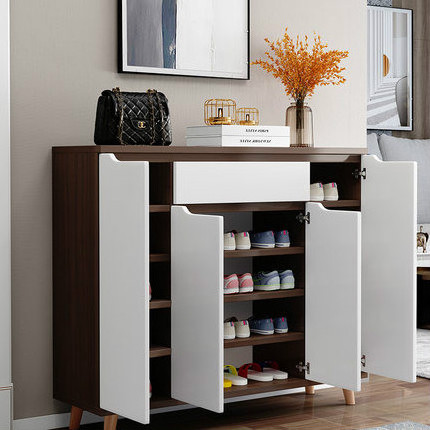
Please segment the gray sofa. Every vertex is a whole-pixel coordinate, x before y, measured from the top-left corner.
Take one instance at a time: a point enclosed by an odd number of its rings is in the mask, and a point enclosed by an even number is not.
[[[430,224],[430,140],[405,139],[389,136],[384,134],[380,136],[373,134],[368,134],[368,153],[377,156],[384,161],[416,161],[418,166],[418,218],[417,223],[426,226]]]

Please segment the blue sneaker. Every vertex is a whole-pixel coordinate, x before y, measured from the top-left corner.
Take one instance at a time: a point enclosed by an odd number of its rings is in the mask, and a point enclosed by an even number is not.
[[[290,247],[290,240],[289,233],[287,230],[283,230],[275,233],[275,241],[276,247],[282,248],[286,247]]]
[[[274,333],[274,326],[272,318],[260,318],[250,317],[248,320],[250,328],[251,333],[254,333],[264,335],[273,335]]]
[[[295,285],[295,279],[292,270],[284,270],[286,271],[279,272],[280,282],[280,289],[283,290],[294,289]]]
[[[275,248],[275,241],[274,232],[272,231],[265,231],[267,232],[256,233],[252,233],[250,234],[251,240],[251,246],[255,248]]]
[[[279,333],[280,334],[289,332],[288,331],[288,329],[287,318],[283,316],[284,317],[278,317],[273,319],[274,329],[275,333]]]
[[[261,291],[274,291],[280,289],[280,279],[279,275],[277,271],[273,271],[271,272],[259,272],[253,276],[254,286],[254,290]]]

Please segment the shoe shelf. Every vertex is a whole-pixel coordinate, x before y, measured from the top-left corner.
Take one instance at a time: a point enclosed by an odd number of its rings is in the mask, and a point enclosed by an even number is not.
[[[244,250],[224,251],[224,258],[235,258],[258,257],[272,256],[293,255],[297,255],[304,254],[304,246],[293,246],[295,247],[283,248],[276,248],[262,249],[252,248],[248,250]]]
[[[171,210],[171,206],[169,205],[161,205],[163,204],[157,205],[151,204],[149,207],[149,212],[152,213],[169,213]]]
[[[154,345],[153,344],[150,348],[150,358],[156,358],[170,356],[171,354],[171,348],[169,347]]]
[[[224,348],[235,348],[248,346],[263,345],[279,343],[291,342],[300,341],[304,340],[304,333],[300,332],[289,332],[287,333],[281,334],[265,335],[251,334],[251,336],[247,338],[237,338],[229,340],[224,340]]]
[[[301,388],[306,386],[310,386],[317,385],[317,383],[299,378],[289,378],[285,380],[274,380],[270,382],[263,382],[248,380],[248,384],[243,386],[233,386],[229,388],[224,388],[224,398],[232,398],[236,397],[252,395],[277,391],[287,390],[297,388]]]
[[[273,299],[281,299],[285,298],[300,297],[304,296],[304,288],[296,288],[295,289],[287,290],[265,291],[255,291],[251,293],[232,294],[228,295],[224,295],[224,302],[227,303],[243,302],[252,301],[268,300]]]
[[[150,309],[167,309],[171,308],[171,300],[163,300],[165,299],[157,300],[155,299],[150,301]]]
[[[167,253],[151,253],[150,256],[150,262],[166,262],[170,261],[170,255]]]

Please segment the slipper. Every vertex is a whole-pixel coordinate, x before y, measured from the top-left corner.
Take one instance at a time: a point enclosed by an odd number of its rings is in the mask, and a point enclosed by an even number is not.
[[[224,380],[230,380],[233,385],[240,386],[246,385],[248,384],[248,380],[246,378],[239,376],[235,367],[231,365],[225,365],[224,368]]]
[[[263,373],[272,375],[274,380],[283,380],[288,379],[288,373],[283,371],[281,371],[280,372],[278,363],[275,361],[265,361],[260,363]]]
[[[226,388],[230,388],[232,386],[232,382],[231,381],[226,379],[227,378],[224,378],[223,383],[223,387]]]
[[[268,373],[263,373],[261,368],[259,364],[254,363],[250,363],[240,367],[239,372],[239,376],[252,380],[263,382],[268,382],[273,381],[273,375],[272,375]]]

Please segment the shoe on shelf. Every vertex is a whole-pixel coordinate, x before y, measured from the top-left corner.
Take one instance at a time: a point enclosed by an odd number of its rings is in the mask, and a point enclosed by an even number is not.
[[[235,236],[236,248],[238,250],[248,250],[252,247],[251,246],[250,236],[248,232],[240,232],[238,233],[234,232]]]
[[[234,366],[230,365],[225,365],[224,368],[224,379],[231,381],[232,385],[239,386],[243,386],[248,384],[248,380],[246,378],[239,376],[237,370]]]
[[[288,333],[288,329],[287,318],[284,316],[280,316],[282,317],[277,317],[273,319],[273,321],[274,329],[275,333],[281,334]]]
[[[235,339],[236,336],[235,331],[235,327],[234,322],[227,320],[224,323],[224,340],[230,340]]]
[[[288,373],[280,370],[279,364],[275,361],[265,361],[260,363],[259,364],[262,369],[263,373],[271,374],[269,375],[273,376],[274,381],[275,380],[283,380],[288,379]]]
[[[149,298],[150,302],[152,298],[152,289],[150,283],[149,285]]]
[[[279,271],[280,283],[280,289],[283,290],[294,289],[295,287],[295,279],[292,270],[286,270],[284,271]]]
[[[152,385],[150,381],[150,383],[149,398],[152,398]]]
[[[224,377],[223,382],[223,386],[224,388],[228,388],[232,387],[232,383],[231,380],[228,379]]]
[[[224,294],[228,295],[229,294],[235,294],[239,293],[239,280],[237,275],[235,274],[231,274],[233,275],[225,276],[224,279]]]
[[[233,323],[234,325],[235,333],[235,337],[238,338],[246,338],[250,337],[250,331],[249,324],[247,320],[239,320],[235,317],[231,317],[231,318],[225,320],[225,323]]]
[[[335,201],[339,200],[338,189],[337,184],[333,182],[331,183],[325,184],[323,185],[324,193],[324,200],[329,201]]]
[[[274,232],[272,231],[266,231],[264,232],[256,233],[252,233],[250,234],[251,240],[251,246],[254,248],[275,248],[275,241]]]
[[[252,380],[263,382],[269,382],[273,381],[273,376],[267,373],[264,373],[259,365],[255,363],[249,363],[240,367],[238,371],[239,376]]]
[[[254,285],[252,275],[249,273],[245,273],[245,274],[238,276],[239,286],[239,293],[249,293],[253,292],[254,288]]]
[[[279,248],[291,247],[290,246],[290,240],[289,233],[287,230],[283,230],[275,233],[275,246]]]
[[[274,330],[274,326],[273,319],[271,318],[262,318],[250,317],[248,320],[251,333],[254,333],[262,335],[273,335],[275,331]]]
[[[323,184],[321,183],[315,183],[310,185],[310,200],[313,201],[323,201],[324,199],[324,193]]]
[[[225,234],[224,235],[224,250],[231,251],[231,250],[235,250],[236,248],[235,234],[233,232],[229,232]]]
[[[254,281],[254,290],[263,291],[274,291],[280,289],[280,279],[279,275],[277,271],[270,272],[259,272],[255,274],[253,279]]]

